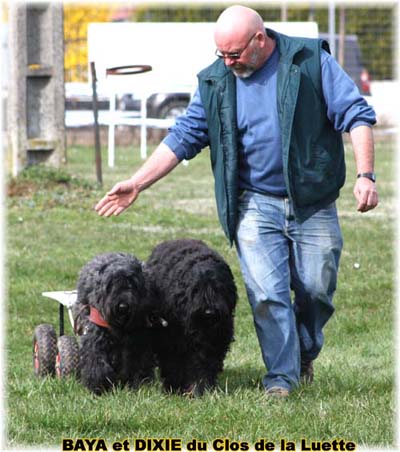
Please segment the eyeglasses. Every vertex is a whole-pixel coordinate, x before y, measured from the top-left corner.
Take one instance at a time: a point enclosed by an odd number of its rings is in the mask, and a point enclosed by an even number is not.
[[[236,52],[226,53],[222,52],[218,49],[216,49],[215,54],[218,58],[223,59],[230,58],[228,59],[238,60],[249,45],[250,43],[257,34],[259,32],[255,32],[251,37],[247,43],[242,50]]]

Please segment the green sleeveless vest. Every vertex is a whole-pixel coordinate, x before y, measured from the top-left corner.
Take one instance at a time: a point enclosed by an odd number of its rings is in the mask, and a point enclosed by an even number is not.
[[[293,204],[296,220],[302,222],[322,207],[334,201],[339,195],[339,191],[345,180],[345,171],[344,150],[341,133],[335,131],[327,117],[321,82],[320,48],[330,51],[328,45],[324,40],[304,38],[292,38],[267,29],[267,33],[276,40],[280,55],[277,80],[277,108],[281,127],[283,169],[287,192]],[[218,214],[222,227],[231,244],[234,240],[237,224],[238,170],[238,139],[236,115],[236,80],[231,70],[227,68],[222,60],[218,60],[198,74],[200,95],[206,114],[210,144],[210,157],[215,180],[215,191]]]

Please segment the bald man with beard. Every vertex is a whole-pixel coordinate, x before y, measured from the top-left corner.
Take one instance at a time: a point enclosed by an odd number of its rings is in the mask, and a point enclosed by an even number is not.
[[[218,18],[214,34],[217,60],[198,74],[199,85],[185,114],[178,118],[166,137],[140,169],[129,179],[116,184],[97,204],[96,211],[103,216],[118,215],[130,206],[142,191],[170,172],[184,159],[191,159],[208,145],[215,182],[215,193],[219,220],[227,238],[236,248],[266,371],[263,381],[266,394],[271,397],[286,397],[301,383],[312,383],[314,376],[314,361],[321,351],[324,340],[323,328],[334,312],[333,299],[336,288],[338,267],[343,243],[335,203],[345,179],[344,147],[341,133],[350,133],[356,164],[354,194],[359,212],[368,212],[378,204],[374,170],[374,146],[372,128],[376,121],[374,111],[361,96],[355,84],[330,54],[327,42],[317,39],[290,37],[265,28],[262,18],[255,10],[237,4],[228,8]]]

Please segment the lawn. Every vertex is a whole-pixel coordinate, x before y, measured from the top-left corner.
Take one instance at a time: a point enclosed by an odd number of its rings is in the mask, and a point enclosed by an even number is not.
[[[113,441],[128,439],[132,447],[135,438],[179,438],[184,446],[193,439],[204,441],[212,451],[214,439],[221,438],[253,445],[259,439],[273,442],[279,451],[281,439],[298,443],[304,438],[310,441],[332,441],[337,438],[355,442],[357,446],[392,447],[394,443],[394,239],[395,213],[394,182],[394,144],[377,144],[377,171],[379,179],[380,205],[373,213],[356,213],[352,190],[355,170],[351,151],[347,150],[348,180],[338,204],[345,243],[335,301],[336,312],[326,328],[326,344],[315,366],[316,375],[313,385],[300,387],[285,401],[268,400],[263,395],[261,380],[264,371],[235,252],[225,239],[217,219],[213,193],[213,184],[207,150],[186,167],[181,165],[169,176],[142,194],[134,206],[119,217],[106,219],[97,216],[92,207],[114,183],[129,176],[140,164],[138,149],[118,148],[116,154],[116,167],[109,170],[104,162],[104,189],[96,186],[93,149],[78,147],[68,148],[68,163],[62,172],[50,172],[39,169],[10,182],[10,194],[7,200],[7,301],[5,305],[6,341],[5,359],[7,367],[5,378],[7,447],[33,446],[61,448],[63,438],[103,438],[111,451]],[[159,380],[133,393],[122,388],[99,398],[92,395],[75,380],[37,379],[32,374],[32,337],[34,329],[39,323],[57,323],[57,303],[41,296],[42,291],[74,289],[79,270],[93,255],[109,251],[128,251],[145,260],[153,247],[164,239],[190,237],[204,240],[224,256],[232,268],[239,291],[235,328],[236,339],[226,360],[224,372],[220,375],[218,388],[199,399],[192,400],[163,393]]]

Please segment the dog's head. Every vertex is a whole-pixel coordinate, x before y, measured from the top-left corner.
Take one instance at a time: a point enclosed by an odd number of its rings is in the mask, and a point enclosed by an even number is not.
[[[99,316],[113,330],[117,330],[122,333],[145,326],[145,319],[148,306],[148,300],[145,280],[143,275],[141,262],[133,256],[122,253],[112,253],[99,256],[82,271],[82,286],[88,294],[87,300],[89,305],[97,310]]]
[[[132,263],[128,266],[122,266],[109,269],[104,276],[102,307],[101,311],[105,320],[114,328],[126,331],[145,326],[146,311],[148,306],[146,287],[141,268],[140,263]]]
[[[191,318],[186,320],[195,328],[204,326],[213,327],[219,327],[226,321],[230,323],[235,309],[237,298],[237,290],[232,275],[228,266],[222,264],[211,270],[207,270],[203,271],[197,275],[196,284],[190,287],[190,292],[189,296],[190,302],[190,309],[188,314]]]

